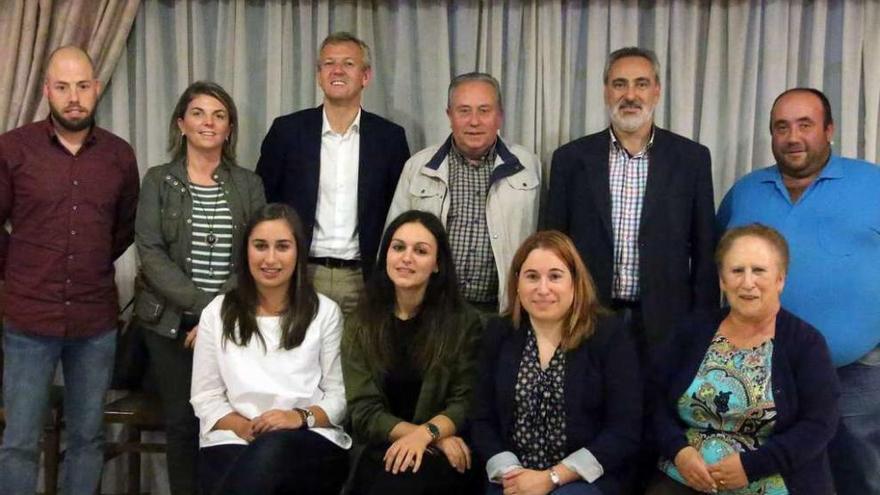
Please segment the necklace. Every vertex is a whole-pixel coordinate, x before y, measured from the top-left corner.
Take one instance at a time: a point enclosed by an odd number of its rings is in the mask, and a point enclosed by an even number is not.
[[[212,204],[210,217],[208,216],[207,209],[204,202],[208,200],[200,198],[198,202],[195,200],[197,195],[194,188],[196,185],[190,180],[188,184],[192,199],[193,209],[198,209],[205,219],[208,226],[208,233],[203,237],[208,247],[208,262],[209,276],[214,277],[213,254],[214,246],[218,239],[214,232],[217,210],[217,199]],[[219,190],[222,195],[222,187],[218,185],[212,187],[220,188]]]

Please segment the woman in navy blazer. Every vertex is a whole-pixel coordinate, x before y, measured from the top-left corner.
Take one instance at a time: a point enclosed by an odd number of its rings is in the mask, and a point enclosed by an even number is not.
[[[621,474],[629,458],[638,448],[642,415],[641,386],[634,343],[617,318],[606,314],[598,302],[592,279],[570,239],[558,231],[541,231],[528,238],[515,254],[508,283],[510,315],[489,321],[484,337],[481,364],[475,400],[472,435],[474,449],[485,463],[489,480],[488,493],[617,494],[620,489]]]
[[[789,252],[784,238],[770,227],[755,224],[729,230],[719,242],[716,254],[721,286],[731,308],[691,316],[679,329],[657,356],[663,356],[651,378],[657,406],[653,414],[654,431],[662,457],[658,476],[648,493],[652,495],[694,494],[702,492],[831,495],[833,489],[826,448],[836,429],[838,384],[825,341],[813,327],[780,307],[779,296],[784,286]]]

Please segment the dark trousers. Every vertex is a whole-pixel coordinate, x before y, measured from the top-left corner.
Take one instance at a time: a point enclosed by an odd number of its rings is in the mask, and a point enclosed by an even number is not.
[[[457,472],[450,464],[445,455],[440,452],[426,451],[418,472],[413,474],[411,470],[396,475],[385,471],[382,458],[389,445],[367,447],[359,462],[353,485],[352,495],[463,495],[481,492],[482,482],[486,471],[474,462],[471,469],[462,474]]]
[[[202,495],[274,495],[289,494],[318,495],[338,495],[348,472],[348,452],[321,436],[308,430],[280,430],[262,434],[248,445],[222,445],[200,449],[199,476]]]
[[[622,492],[626,495],[640,495],[644,493],[648,486],[649,481],[657,470],[658,453],[652,440],[650,414],[647,392],[644,388],[643,393],[644,412],[641,450],[635,456],[628,473],[624,479]],[[613,300],[610,307],[621,317],[625,327],[630,333],[636,346],[642,368],[642,376],[645,377],[652,365],[652,356],[644,325],[640,302]]]
[[[189,402],[192,370],[192,350],[184,347],[185,332],[179,332],[179,338],[172,339],[161,336],[150,330],[143,329],[144,340],[149,353],[150,370],[161,400],[165,422],[167,449],[166,457],[171,495],[188,495],[196,493],[196,482],[198,447],[198,421]]]

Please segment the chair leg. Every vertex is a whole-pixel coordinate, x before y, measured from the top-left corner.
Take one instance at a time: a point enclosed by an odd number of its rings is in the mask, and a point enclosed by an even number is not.
[[[135,449],[129,453],[128,480],[128,495],[140,495],[140,476],[141,458],[140,453]],[[128,428],[127,441],[130,445],[140,444],[141,440],[141,429],[135,425]]]
[[[61,460],[60,451],[60,426],[53,426],[46,429],[44,433],[43,443],[44,463],[44,482],[45,486],[44,493],[47,495],[56,495],[58,482],[59,465]]]

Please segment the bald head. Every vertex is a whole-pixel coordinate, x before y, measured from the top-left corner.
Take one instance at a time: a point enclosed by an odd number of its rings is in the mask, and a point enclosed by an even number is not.
[[[74,66],[87,72],[90,79],[94,79],[94,65],[91,59],[87,53],[79,47],[71,45],[56,48],[50,55],[46,72],[46,77],[47,83],[51,75],[67,67]]]
[[[46,72],[44,93],[49,103],[54,125],[64,130],[75,132],[86,130],[93,124],[93,115],[100,91],[100,82],[94,78],[94,66],[89,56],[80,48],[73,46],[65,46],[55,50],[50,57]]]

